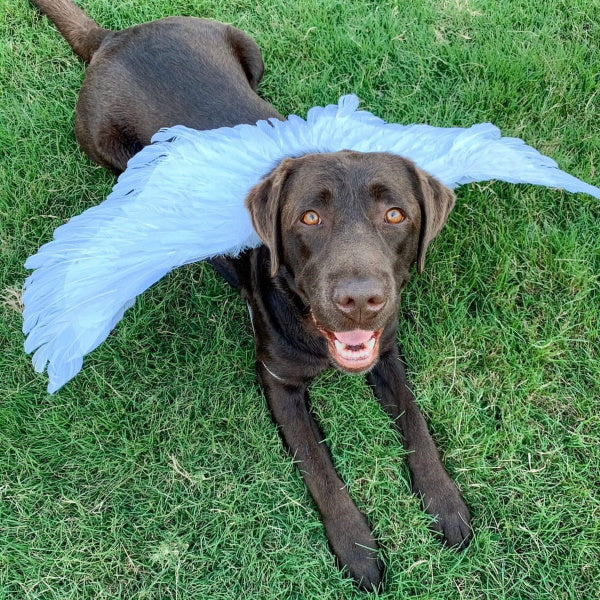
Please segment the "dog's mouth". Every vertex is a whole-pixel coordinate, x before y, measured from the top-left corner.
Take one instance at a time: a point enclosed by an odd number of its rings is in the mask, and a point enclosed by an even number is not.
[[[367,371],[375,364],[379,355],[379,342],[383,329],[372,331],[358,329],[344,332],[336,332],[325,329],[315,321],[317,327],[328,343],[328,351],[333,360],[342,370],[353,373],[359,373]]]

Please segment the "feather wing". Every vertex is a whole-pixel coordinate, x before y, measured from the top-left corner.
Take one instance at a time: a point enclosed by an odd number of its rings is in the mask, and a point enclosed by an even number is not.
[[[259,168],[247,154],[228,147],[227,152],[220,151],[218,135],[214,149],[214,169],[203,177],[201,164],[195,163],[193,144],[184,136],[177,138],[177,145],[159,136],[158,141],[132,160],[105,202],[84,212],[56,230],[53,241],[41,247],[37,254],[28,259],[25,266],[35,271],[26,279],[23,296],[24,312],[25,351],[32,353],[35,371],[41,372],[48,366],[49,381],[48,392],[53,393],[80,370],[83,357],[102,342],[137,296],[175,267],[222,253],[236,254],[244,248],[260,244],[242,202],[255,179],[253,168]],[[232,193],[223,195],[220,182],[231,178],[232,164],[241,164],[247,176],[240,174],[230,186]]]
[[[502,138],[498,129],[489,123],[466,128],[439,128],[423,125],[388,124],[371,113],[358,110],[357,96],[343,96],[337,105],[311,108],[305,120],[293,115],[285,121],[272,120],[201,132],[178,125],[161,131],[153,137],[153,143],[132,158],[107,199],[56,229],[53,239],[27,260],[25,267],[35,270],[26,280],[23,294],[25,350],[32,354],[36,372],[48,368],[50,394],[58,389],[81,369],[84,355],[96,348],[108,335],[138,295],[176,267],[216,255],[233,254],[260,244],[243,203],[249,189],[285,157],[350,149],[363,152],[391,152],[408,158],[450,187],[491,179],[551,186],[600,197],[600,190],[558,169],[556,163],[515,138]]]

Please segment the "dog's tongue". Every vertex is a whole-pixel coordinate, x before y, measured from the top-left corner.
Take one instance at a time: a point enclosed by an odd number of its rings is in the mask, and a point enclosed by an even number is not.
[[[358,346],[362,344],[365,344],[373,337],[374,333],[373,331],[367,331],[358,329],[353,331],[343,332],[333,332],[337,340],[344,344],[348,346]]]

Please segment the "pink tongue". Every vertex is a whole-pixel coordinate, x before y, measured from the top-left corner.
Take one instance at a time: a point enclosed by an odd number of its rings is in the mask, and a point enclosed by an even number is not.
[[[373,337],[374,333],[373,331],[366,331],[358,329],[353,331],[345,332],[333,332],[337,340],[346,345],[351,346],[357,346],[363,344],[367,342]]]

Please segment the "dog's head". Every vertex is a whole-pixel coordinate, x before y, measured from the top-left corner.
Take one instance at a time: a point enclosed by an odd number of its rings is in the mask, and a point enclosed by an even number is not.
[[[410,161],[392,154],[344,151],[334,153],[306,155],[300,158],[284,160],[266,177],[250,191],[246,201],[256,231],[270,250],[272,276],[278,275],[281,268],[292,288],[310,308],[312,319],[316,327],[327,340],[330,356],[338,367],[347,372],[362,372],[372,368],[379,355],[379,339],[386,325],[396,318],[400,292],[408,280],[411,266],[416,262],[420,273],[423,268],[427,247],[444,225],[455,201],[453,193]]]

